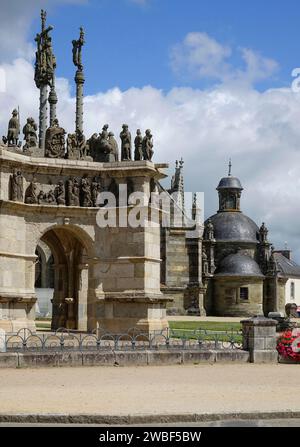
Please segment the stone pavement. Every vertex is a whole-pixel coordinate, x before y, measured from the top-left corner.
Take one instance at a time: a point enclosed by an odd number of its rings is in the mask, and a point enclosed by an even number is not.
[[[4,415],[30,414],[100,415],[99,423],[105,423],[105,415],[114,424],[125,422],[137,423],[137,419],[142,424],[152,420],[148,416],[157,416],[152,422],[159,421],[169,423],[190,419],[190,415],[209,415],[218,414],[218,419],[222,419],[222,415],[234,413],[237,420],[240,413],[250,413],[256,417],[258,412],[275,413],[267,417],[286,418],[291,412],[295,412],[293,417],[300,417],[300,399],[299,366],[295,365],[216,364],[210,365],[140,367],[98,367],[30,369],[0,370],[0,422],[5,422]]]

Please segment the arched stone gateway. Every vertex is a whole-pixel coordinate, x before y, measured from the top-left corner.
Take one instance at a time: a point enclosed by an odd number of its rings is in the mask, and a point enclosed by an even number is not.
[[[80,197],[80,202],[74,206],[67,196],[71,181],[74,189],[77,183],[83,191],[89,191],[97,182],[100,191],[107,192],[120,186],[125,187],[129,182],[131,191],[143,192],[147,200],[144,205],[147,215],[151,215],[150,185],[153,180],[158,181],[165,176],[163,169],[168,166],[155,164],[149,161],[136,161],[101,163],[78,160],[36,158],[0,149],[0,327],[13,331],[24,326],[35,330],[35,295],[36,264],[38,260],[37,247],[41,244],[48,246],[54,258],[54,284],[52,328],[64,327],[81,330],[93,330],[99,327],[106,331],[121,332],[135,327],[145,331],[159,330],[167,326],[165,306],[167,300],[160,291],[160,227],[151,225],[133,227],[126,224],[126,219],[133,206],[119,200],[109,208],[116,213],[116,225],[103,227],[97,223],[97,213],[102,211],[88,196]],[[12,200],[11,189],[12,176],[18,170],[19,191],[18,200]],[[54,190],[55,202],[37,199],[46,196],[51,198]]]

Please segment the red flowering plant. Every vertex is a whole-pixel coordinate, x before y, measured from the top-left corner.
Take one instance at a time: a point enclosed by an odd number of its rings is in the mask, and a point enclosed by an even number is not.
[[[277,343],[277,350],[280,355],[285,358],[300,362],[300,328],[295,328],[291,329],[282,332],[278,338]]]

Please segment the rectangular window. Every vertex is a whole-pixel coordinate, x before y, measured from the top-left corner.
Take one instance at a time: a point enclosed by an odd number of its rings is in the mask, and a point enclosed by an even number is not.
[[[294,300],[295,298],[295,283],[293,282],[291,282],[290,287],[290,296],[291,300]]]
[[[249,291],[247,287],[241,287],[240,290],[240,300],[248,300],[249,298]]]

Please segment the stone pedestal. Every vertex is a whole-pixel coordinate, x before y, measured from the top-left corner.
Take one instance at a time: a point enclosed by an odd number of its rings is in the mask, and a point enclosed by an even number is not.
[[[250,362],[255,363],[278,363],[278,353],[276,349],[277,339],[276,329],[277,321],[261,316],[241,321],[243,329],[243,349],[250,352]]]

